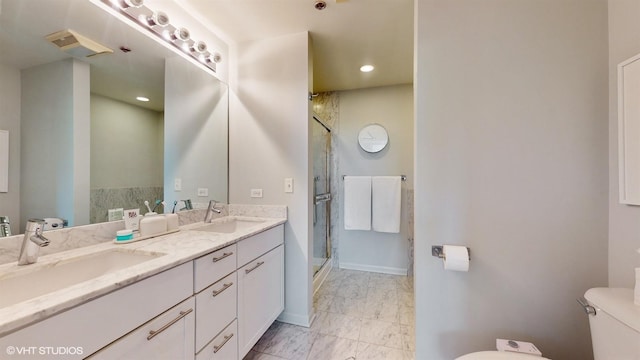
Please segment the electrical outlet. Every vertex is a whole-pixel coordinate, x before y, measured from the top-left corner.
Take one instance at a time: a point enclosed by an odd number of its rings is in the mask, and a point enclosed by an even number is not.
[[[174,181],[174,190],[177,191],[181,191],[182,189],[182,185],[181,178],[175,178]]]
[[[208,188],[198,188],[197,191],[197,196],[202,197],[207,197],[208,195]]]
[[[251,198],[262,198],[263,196],[263,189],[251,189],[250,194]]]
[[[285,178],[284,181],[284,192],[287,193],[293,193],[293,178]]]

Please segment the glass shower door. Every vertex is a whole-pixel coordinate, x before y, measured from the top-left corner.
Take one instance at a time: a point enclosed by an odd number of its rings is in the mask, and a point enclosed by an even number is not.
[[[330,129],[323,124],[320,120],[315,117],[311,124],[312,136],[312,150],[314,185],[314,205],[313,224],[314,228],[313,235],[313,254],[314,276],[331,256],[330,235],[329,231],[330,227],[330,205],[331,197],[329,183],[330,178],[329,171],[330,152],[331,138]]]

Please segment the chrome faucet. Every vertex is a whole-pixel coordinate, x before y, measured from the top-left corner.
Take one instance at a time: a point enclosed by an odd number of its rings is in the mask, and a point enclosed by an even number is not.
[[[212,219],[213,213],[214,212],[218,214],[219,214],[223,211],[220,209],[214,207],[217,203],[217,201],[215,200],[210,200],[209,203],[205,216],[204,221],[206,223],[210,223]]]
[[[23,265],[32,264],[37,261],[40,247],[48,246],[50,242],[47,238],[43,236],[43,229],[46,221],[42,219],[29,219],[27,223],[19,256],[18,265]]]

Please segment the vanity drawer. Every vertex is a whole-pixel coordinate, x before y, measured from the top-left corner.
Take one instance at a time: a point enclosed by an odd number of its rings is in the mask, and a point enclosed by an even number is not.
[[[196,300],[196,352],[203,347],[215,336],[236,318],[237,308],[237,281],[236,272],[234,272],[223,279],[207,288],[195,296]]]
[[[237,322],[234,321],[226,328],[198,354],[196,355],[195,360],[222,360],[237,359],[238,355],[237,340],[238,342],[237,326]]]
[[[186,300],[102,349],[87,358],[92,360],[105,359],[156,359],[160,358],[171,359],[190,359],[194,350],[193,336],[194,326],[194,316],[195,304],[192,296]]]
[[[284,242],[284,225],[280,225],[276,227],[255,235],[246,239],[242,240],[238,243],[238,268],[243,266],[254,259],[255,259],[281,244]]]
[[[210,285],[216,282],[225,276],[236,270],[237,248],[236,244],[234,244],[196,259],[194,262],[194,293],[198,293]]]

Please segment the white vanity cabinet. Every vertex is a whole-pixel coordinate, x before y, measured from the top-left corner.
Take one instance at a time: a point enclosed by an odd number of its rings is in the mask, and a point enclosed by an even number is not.
[[[25,348],[34,346],[80,348],[80,352],[64,357],[70,359],[185,359],[238,360],[244,357],[284,309],[284,226],[279,225],[225,247],[92,300],[0,338],[0,350],[8,347]],[[36,351],[32,356],[20,354],[20,359],[43,359]]]
[[[193,267],[191,262],[188,262],[100,297],[0,338],[0,350],[9,346],[24,347],[82,348],[81,353],[65,355],[65,359],[83,359],[151,320],[177,304],[192,296]],[[43,355],[39,354],[40,348],[31,356],[22,354],[19,359],[42,359]],[[192,337],[183,341],[193,343],[193,332],[185,331],[184,335]],[[159,346],[159,342],[148,342],[152,346]],[[174,315],[168,313],[167,318]],[[185,328],[189,324],[184,323]]]
[[[93,360],[132,359],[191,359],[194,352],[194,320],[195,299],[191,297],[185,301],[169,310],[89,357]]]
[[[245,356],[284,309],[284,277],[283,226],[279,226],[242,241],[238,245],[238,259],[251,259],[244,263],[239,262],[238,277],[238,338],[239,360]]]

